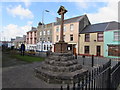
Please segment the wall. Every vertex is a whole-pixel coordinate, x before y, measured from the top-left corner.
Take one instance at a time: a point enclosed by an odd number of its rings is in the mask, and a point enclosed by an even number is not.
[[[104,46],[103,42],[97,42],[97,37],[97,33],[90,33],[90,42],[85,42],[85,34],[80,34],[79,39],[79,54],[83,55],[84,53],[84,46],[89,46],[89,51],[90,49],[89,54],[92,55],[96,55],[96,48],[97,46],[101,46],[101,56],[103,56],[103,48],[104,50],[103,44]],[[96,41],[96,42],[94,41],[95,39]]]
[[[64,24],[66,28],[66,31],[64,31],[65,38],[65,42],[67,42],[69,44],[76,44],[77,49],[76,50],[77,54],[78,52],[78,36],[79,26],[79,22],[74,22],[72,23]],[[60,40],[60,27],[61,29],[60,25],[55,25],[54,27],[53,36],[53,45]],[[74,26],[74,28],[72,32],[70,29],[70,24],[73,24]],[[70,34],[73,34],[73,41],[70,41]],[[57,42],[56,39],[57,34],[59,36],[59,40]],[[56,31],[56,28],[59,26],[59,32]],[[51,50],[54,51],[54,48]]]
[[[105,31],[104,34],[104,57],[108,57],[117,58],[113,56],[108,56],[108,48],[107,44],[113,44],[117,45],[120,44],[120,40],[118,43],[118,41],[114,41],[114,31],[119,31],[117,30],[113,30],[109,31]]]

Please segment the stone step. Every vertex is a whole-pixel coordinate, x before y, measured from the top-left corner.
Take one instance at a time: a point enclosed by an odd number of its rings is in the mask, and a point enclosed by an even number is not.
[[[71,72],[82,69],[82,66],[80,64],[76,64],[68,66],[55,66],[48,64],[44,64],[46,63],[42,64],[41,68],[49,71],[58,72]]]
[[[59,57],[61,56],[50,56],[46,59],[50,60],[61,61],[65,61],[74,59],[74,57],[72,56],[62,57],[64,56]]]
[[[56,72],[45,70],[40,67],[39,68],[35,68],[35,70],[34,70],[36,74],[36,76],[48,82],[49,83],[70,83],[77,82],[79,78],[86,74],[88,71],[83,69],[77,70],[73,72]]]
[[[46,60],[45,63],[48,64],[55,66],[68,66],[73,65],[78,63],[77,60],[64,61],[60,61],[50,60]]]

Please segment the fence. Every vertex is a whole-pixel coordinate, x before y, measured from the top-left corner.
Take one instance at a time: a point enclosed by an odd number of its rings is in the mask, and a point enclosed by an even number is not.
[[[120,83],[120,62],[119,62],[113,67],[111,67],[111,61],[110,59],[107,63],[102,66],[99,67],[94,69],[90,72],[88,72],[88,74],[81,77],[78,77],[78,82],[76,83],[72,82],[74,83],[71,85],[68,84],[66,87],[67,90],[94,90],[99,89],[103,90],[101,89],[110,90],[116,90],[117,87]],[[61,85],[61,90],[62,90],[64,89]]]

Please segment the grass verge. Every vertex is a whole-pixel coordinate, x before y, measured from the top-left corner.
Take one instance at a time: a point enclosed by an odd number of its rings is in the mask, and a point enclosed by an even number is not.
[[[42,61],[45,59],[41,57],[29,56],[24,55],[26,56],[16,55],[12,55],[12,57],[13,57],[20,60],[27,62],[31,62]]]

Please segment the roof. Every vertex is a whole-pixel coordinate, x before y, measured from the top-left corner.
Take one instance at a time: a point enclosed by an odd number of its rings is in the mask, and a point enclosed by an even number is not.
[[[113,21],[112,22],[104,22],[104,23],[93,24],[93,25],[90,25],[86,27],[85,29],[84,29],[80,32],[82,34],[83,33],[103,32],[108,30],[116,30],[116,29],[118,30],[118,28],[120,29],[120,23]],[[119,27],[118,27],[119,26]]]
[[[112,23],[111,21],[105,31],[112,30],[116,30],[120,29],[120,23],[118,22],[113,21]]]
[[[26,36],[24,36],[22,37],[17,39],[12,42],[24,42],[26,40]]]
[[[37,31],[37,28],[35,27],[31,27],[31,30],[27,32],[30,32]]]
[[[85,15],[81,15],[83,16],[79,16],[67,19],[64,20],[64,24],[70,23],[73,22],[77,22],[81,20]],[[55,22],[55,25],[60,25],[62,23],[60,22]]]

